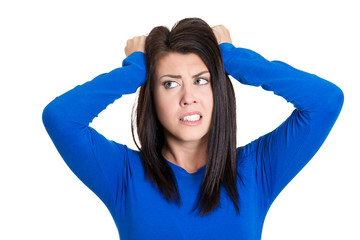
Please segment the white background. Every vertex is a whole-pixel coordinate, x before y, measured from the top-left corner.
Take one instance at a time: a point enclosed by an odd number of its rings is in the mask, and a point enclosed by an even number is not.
[[[288,1],[228,1],[195,0],[161,1],[69,0],[55,1],[2,1],[0,5],[1,42],[0,47],[0,102],[1,106],[0,183],[0,239],[118,239],[117,229],[105,205],[77,179],[60,157],[42,125],[41,117],[43,108],[54,98],[77,85],[120,66],[124,56],[123,49],[127,39],[137,35],[147,34],[154,26],[163,25],[170,27],[177,21],[185,17],[201,17],[211,25],[223,24],[229,28],[235,45],[254,50],[270,60],[281,60],[299,69],[316,74],[338,85],[345,93],[345,102],[339,118],[323,146],[312,160],[277,198],[269,212],[264,225],[263,239],[360,239],[359,226],[360,204],[359,147],[359,109],[360,99],[357,93],[360,84],[359,37],[360,7],[356,1]],[[281,98],[259,88],[244,86],[234,81],[238,107],[238,146],[243,145],[277,127],[292,112],[292,106]],[[91,125],[109,138],[135,148],[130,134],[130,116],[135,94],[123,98],[107,108]]]

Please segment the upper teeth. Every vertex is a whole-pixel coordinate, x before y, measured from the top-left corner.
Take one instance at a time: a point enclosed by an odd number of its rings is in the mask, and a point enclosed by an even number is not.
[[[200,119],[200,115],[196,114],[192,115],[186,116],[185,117],[180,120],[189,121],[196,121]]]

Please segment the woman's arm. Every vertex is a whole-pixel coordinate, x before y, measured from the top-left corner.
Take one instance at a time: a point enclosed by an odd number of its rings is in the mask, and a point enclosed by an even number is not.
[[[143,52],[133,50],[128,54],[132,54],[123,61],[123,67],[114,70],[108,73],[97,76],[96,78],[82,85],[78,86],[55,99],[47,105],[43,112],[43,122],[48,133],[60,154],[71,169],[87,186],[99,196],[108,207],[113,206],[117,192],[122,189],[118,186],[126,177],[126,169],[129,167],[127,161],[127,148],[108,140],[89,126],[90,122],[103,110],[110,104],[123,95],[133,93],[145,82],[146,74],[144,55]]]
[[[294,105],[296,109],[292,113],[278,128],[253,142],[251,151],[256,154],[256,174],[258,185],[262,189],[265,203],[269,206],[280,192],[297,173],[301,170],[317,151],[325,140],[337,118],[342,107],[344,97],[342,91],[335,85],[314,75],[298,70],[284,63],[277,61],[269,61],[258,54],[250,50],[241,48],[236,48],[230,43],[224,43],[220,44],[226,72],[243,84],[255,86],[261,86],[264,90],[272,91],[277,95],[281,96]]]

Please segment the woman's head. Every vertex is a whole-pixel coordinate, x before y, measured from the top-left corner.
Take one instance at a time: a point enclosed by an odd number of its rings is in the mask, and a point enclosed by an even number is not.
[[[208,160],[199,200],[201,204],[201,214],[208,213],[217,206],[219,198],[220,184],[224,185],[234,201],[237,199],[236,183],[236,125],[235,98],[232,85],[225,72],[221,54],[216,38],[210,26],[199,18],[182,19],[170,30],[163,26],[154,28],[147,37],[145,46],[147,74],[147,82],[141,87],[139,95],[136,116],[137,132],[141,146],[139,148],[144,158],[144,162],[148,177],[155,183],[167,199],[180,203],[180,198],[171,169],[163,158],[161,154],[170,130],[163,117],[165,112],[164,96],[170,96],[169,91],[177,91],[176,84],[187,84],[185,89],[177,100],[191,111],[181,110],[173,114],[184,113],[194,114],[191,118],[201,117],[202,125],[208,126],[195,136],[206,139],[208,146],[207,156]],[[175,76],[162,76],[168,74],[173,65]],[[177,75],[181,75],[181,82],[177,82]],[[183,115],[178,115],[180,122]],[[176,72],[176,67],[182,70]]]
[[[191,53],[186,54],[171,52],[161,57],[157,63],[152,85],[153,98],[157,117],[160,123],[163,128],[165,140],[168,146],[175,142],[182,144],[191,142],[193,146],[207,145],[212,116],[213,104],[213,94],[211,84],[210,72],[202,60],[197,54]],[[164,147],[164,155],[166,152]]]

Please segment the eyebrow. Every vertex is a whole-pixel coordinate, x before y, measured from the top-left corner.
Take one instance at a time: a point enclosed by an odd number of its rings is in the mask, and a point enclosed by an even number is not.
[[[165,77],[174,78],[176,79],[180,79],[182,76],[181,75],[177,75],[167,74],[168,75],[164,75],[159,78],[160,79],[161,79]],[[203,71],[192,76],[192,78],[196,78],[206,73],[209,73],[209,71],[205,70],[207,71]]]

